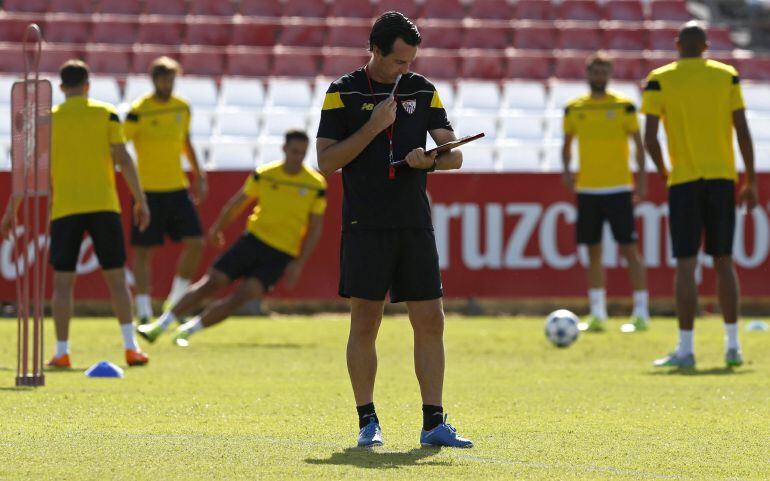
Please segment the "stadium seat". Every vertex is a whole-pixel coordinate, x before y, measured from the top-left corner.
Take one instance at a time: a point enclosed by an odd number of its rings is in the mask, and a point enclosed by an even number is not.
[[[672,62],[677,59],[676,53],[668,51],[656,51],[654,52],[649,52],[645,57],[645,67],[643,70],[645,74],[657,68]]]
[[[175,86],[175,92],[190,102],[193,107],[201,107],[210,108],[217,105],[218,98],[218,94],[216,85],[214,80],[210,78],[200,77],[192,77],[184,75],[176,79]],[[183,65],[183,68],[187,67]]]
[[[208,167],[214,170],[241,170],[252,171],[256,166],[255,151],[255,147],[253,143],[244,141],[239,142],[229,141],[212,141],[210,148],[209,162]]]
[[[462,80],[458,85],[456,101],[458,108],[465,110],[483,110],[488,112],[492,111],[496,111],[500,108],[501,100],[500,91],[497,82],[470,80]]]
[[[50,45],[42,50],[39,68],[41,72],[58,72],[63,63],[71,59],[84,59],[85,56],[83,50],[79,48],[67,46],[55,46]]]
[[[500,118],[500,126],[499,137],[507,140],[530,141],[541,141],[544,137],[544,120],[542,116],[524,115],[505,115]]]
[[[138,37],[137,42],[141,44],[175,45],[176,46],[182,44],[182,32],[185,25],[180,21],[164,21],[157,20],[142,22],[139,24]]]
[[[299,49],[276,49],[273,58],[272,70],[271,74],[275,76],[300,77],[313,77],[317,75],[320,63],[320,54],[305,50]]]
[[[349,72],[361,67],[367,63],[370,57],[362,49],[353,51],[338,49],[331,49],[326,51],[322,59],[322,64],[320,72],[323,76],[336,78]]]
[[[284,158],[284,154],[282,150],[284,140],[283,136],[279,137],[264,137],[259,140],[257,146],[257,165],[261,165],[282,160]],[[308,159],[304,160],[307,162]]]
[[[231,44],[237,46],[258,46],[271,47],[275,45],[280,34],[281,26],[278,21],[266,19],[259,19],[239,22],[229,25],[232,32]]]
[[[473,19],[494,20],[508,20],[513,18],[513,6],[506,0],[475,0],[469,5],[468,17]]]
[[[693,17],[687,9],[685,0],[652,0],[650,3],[650,20],[661,20],[675,22],[684,22],[693,19]]]
[[[195,75],[220,76],[226,72],[225,67],[225,57],[220,49],[201,47],[183,47],[181,55],[181,64],[185,73]]]
[[[265,98],[265,89],[262,81],[254,79],[248,79],[232,77],[222,77],[220,94],[222,106],[226,108],[238,108],[255,109],[260,107],[264,104]]]
[[[557,17],[564,20],[598,21],[602,19],[602,14],[598,4],[595,0],[563,0],[557,7]]]
[[[143,3],[137,1],[115,0],[102,0],[98,2],[97,12],[104,14],[137,15],[141,14],[143,10]]]
[[[502,104],[502,108],[506,110],[519,111],[541,111],[545,110],[546,104],[546,92],[543,83],[530,81],[508,81],[503,84]]]
[[[94,0],[51,0],[50,5],[50,12],[59,13],[92,14],[94,9]]]
[[[368,40],[371,29],[370,25],[349,22],[336,19],[332,19],[329,23],[326,45],[333,47],[343,47],[356,48],[361,50],[367,47]]]
[[[4,138],[9,138],[11,133],[11,113],[9,105],[5,105],[0,107],[0,135]],[[0,156],[4,154],[4,152],[0,152]]]
[[[514,29],[513,38],[513,46],[518,49],[551,50],[556,47],[558,30],[552,26],[540,25],[537,26],[524,24],[519,26]]]
[[[473,26],[465,29],[465,34],[462,43],[462,48],[489,49],[505,49],[512,46],[512,31],[509,27],[493,26]]]
[[[0,16],[0,42],[4,42],[19,43],[23,41],[24,34],[27,27],[34,20],[34,16],[25,16]]]
[[[603,48],[611,50],[618,50],[641,51],[647,48],[648,42],[646,29],[636,28],[621,27],[619,28],[604,28],[602,44]]]
[[[0,92],[2,93],[0,96],[0,105],[7,105],[11,103],[10,94],[13,83],[18,80],[16,75],[1,74],[0,77]]]
[[[463,78],[482,79],[499,79],[503,77],[505,73],[506,63],[506,56],[502,53],[496,54],[483,50],[468,50],[463,53],[461,67],[461,75]]]
[[[238,47],[230,47],[226,53],[226,70],[229,75],[256,77],[268,76],[272,70],[272,52],[262,49],[253,49]]]
[[[313,92],[310,110],[314,116],[318,115],[325,99],[325,95],[332,81],[338,77],[338,76],[318,77],[314,80],[312,90]]]
[[[123,101],[129,104],[132,103],[141,96],[150,93],[154,90],[152,83],[148,75],[129,75],[126,79]]]
[[[640,86],[640,82],[622,81],[611,81],[607,89],[615,91],[631,99],[637,108],[640,106],[641,97]]]
[[[247,137],[255,140],[260,133],[259,121],[257,112],[253,110],[247,111],[222,111],[218,113],[216,122],[218,135],[226,137]]]
[[[486,145],[475,142],[462,147],[463,157],[463,163],[462,170],[465,172],[495,172],[500,170],[495,155],[495,149],[493,145]]]
[[[89,78],[90,85],[89,90],[89,97],[114,105],[118,105],[122,101],[120,90],[117,81],[112,77],[107,77],[94,75]]]
[[[731,37],[729,28],[712,27],[708,29],[709,51],[732,51],[735,47]]]
[[[419,18],[422,14],[422,3],[417,0],[388,0],[386,4],[382,2],[376,5],[375,16],[378,16],[383,13],[391,10],[400,12],[412,20]]]
[[[636,22],[644,21],[645,18],[643,9],[642,2],[638,0],[609,0],[604,5],[604,19],[613,21]]]
[[[235,9],[232,0],[189,0],[189,14],[192,15],[227,16],[231,16],[235,14]]]
[[[270,111],[264,111],[261,117],[262,131],[262,136],[273,137],[283,137],[286,131],[293,129],[307,130],[308,122],[306,109],[300,110]]]
[[[90,20],[72,19],[70,15],[52,19],[50,15],[46,22],[42,27],[43,38],[48,42],[62,43],[83,44],[87,43],[90,38],[92,25]]]
[[[588,86],[583,82],[569,82],[553,81],[550,86],[550,96],[548,104],[548,109],[560,112],[564,109],[568,101],[585,94],[588,93]]]
[[[92,41],[96,43],[126,45],[131,45],[135,42],[137,37],[138,24],[135,20],[115,19],[114,18],[100,19],[93,24],[92,31]]]
[[[540,52],[514,51],[516,52],[509,53],[506,64],[506,78],[513,79],[546,79],[550,77],[553,69],[553,59],[551,55]]]
[[[613,62],[612,77],[618,79],[624,80],[639,81],[645,77],[648,72],[644,70],[644,57],[640,54],[636,55],[632,54],[624,54],[622,55],[616,54],[612,56]]]
[[[465,16],[465,9],[459,0],[424,0],[423,7],[422,17],[430,19],[463,19]]]
[[[413,66],[412,70],[426,76],[430,79],[456,79],[459,74],[459,58],[456,53],[437,50],[431,52],[425,51],[421,52],[418,56]]]
[[[519,0],[514,3],[514,14],[513,18],[521,20],[552,20],[554,17],[554,11],[553,4],[547,0]]]
[[[274,0],[241,0],[239,3],[240,6],[239,11],[245,17],[281,17],[281,3]]]
[[[174,15],[178,16],[185,15],[187,6],[185,0],[145,0],[145,13],[151,15]]]
[[[748,116],[748,124],[750,128],[752,139],[757,143],[770,143],[770,117],[766,116],[755,116]]]
[[[496,147],[496,154],[501,172],[539,172],[542,170],[541,157],[541,147],[539,143],[499,142]]]
[[[135,73],[139,73],[143,74],[148,72],[151,64],[154,60],[161,56],[168,56],[179,61],[180,57],[176,49],[169,47],[145,46],[135,45],[133,51],[133,62],[132,71]]]
[[[602,44],[600,34],[600,30],[594,27],[570,26],[565,26],[559,29],[559,38],[557,44],[558,48],[579,50],[594,51],[601,48]]]
[[[43,13],[49,11],[50,1],[48,0],[4,0],[2,4],[3,10],[10,12]]]
[[[750,112],[757,111],[762,113],[762,115],[770,115],[770,84],[760,83],[746,83],[742,82],[742,89],[745,103],[747,108]]]
[[[295,79],[278,79],[274,78],[269,80],[267,85],[266,104],[271,109],[281,108],[302,109],[310,107],[312,100],[312,94],[309,81]]]
[[[323,18],[328,17],[328,6],[327,2],[315,0],[286,0],[284,4],[282,16],[287,17]]]
[[[93,73],[100,74],[126,75],[132,71],[132,52],[129,47],[125,47],[95,44],[91,44],[86,46],[85,60]]]
[[[452,83],[445,81],[437,81],[433,83],[435,88],[438,93],[442,103],[444,107],[447,111],[451,110],[454,106],[455,92]]]
[[[331,4],[331,8],[329,14],[330,17],[348,18],[358,18],[371,19],[374,15],[374,10],[373,5],[370,1],[360,0],[334,0]]]
[[[185,43],[189,45],[214,46],[225,46],[230,44],[232,33],[232,24],[219,21],[199,20],[187,21],[185,32]]]
[[[428,48],[459,49],[462,45],[464,27],[445,21],[418,21],[418,27],[423,40],[421,44]]]
[[[755,80],[770,81],[770,57],[753,57],[751,58],[736,59],[737,67],[741,78]]]
[[[667,51],[676,51],[676,40],[678,33],[678,28],[672,27],[652,27],[648,29],[649,43],[650,50]]]
[[[17,45],[0,44],[0,72],[17,74],[24,71],[24,60]]]
[[[324,23],[320,22],[315,22],[305,21],[301,23],[294,23],[284,24],[279,36],[278,43],[285,46],[308,47],[320,47],[324,45],[326,34],[326,27]]]

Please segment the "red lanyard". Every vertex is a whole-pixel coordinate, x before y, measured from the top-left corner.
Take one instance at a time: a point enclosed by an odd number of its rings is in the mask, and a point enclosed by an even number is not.
[[[394,135],[394,128],[395,122],[387,127],[385,131],[389,144],[389,171],[388,176],[390,180],[395,179],[395,168],[393,167],[394,159],[393,139]],[[364,67],[373,103],[373,106],[378,103],[376,99],[371,79],[368,73],[368,65]],[[395,89],[393,93],[395,99]]]

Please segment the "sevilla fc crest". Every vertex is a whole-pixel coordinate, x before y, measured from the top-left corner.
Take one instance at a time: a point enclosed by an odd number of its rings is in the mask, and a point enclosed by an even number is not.
[[[416,101],[417,100],[414,99],[410,100],[401,101],[403,109],[409,114],[413,114],[416,109]]]

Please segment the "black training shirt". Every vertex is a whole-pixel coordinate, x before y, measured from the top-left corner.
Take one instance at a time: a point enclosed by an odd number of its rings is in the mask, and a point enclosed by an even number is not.
[[[383,131],[351,162],[342,169],[343,181],[343,231],[361,229],[432,228],[429,202],[426,193],[427,171],[403,166],[398,168],[394,179],[389,179],[389,144],[387,134]],[[396,92],[397,110],[393,136],[394,160],[404,159],[409,152],[418,147],[425,148],[428,130],[452,128],[435,87],[421,75],[410,72],[402,76]],[[374,104],[386,99],[394,86],[371,81],[371,89],[363,67],[338,79],[331,84],[325,96],[317,137],[342,141],[352,135],[369,120]]]

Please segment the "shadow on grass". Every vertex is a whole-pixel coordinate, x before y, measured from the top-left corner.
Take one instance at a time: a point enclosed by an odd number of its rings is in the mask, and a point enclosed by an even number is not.
[[[741,369],[737,370],[731,367],[717,367],[708,369],[687,368],[673,369],[661,371],[656,371],[648,372],[647,375],[658,376],[669,376],[673,375],[686,376],[711,376],[734,375],[741,375],[754,373],[752,370]]]
[[[424,447],[413,449],[407,452],[381,452],[376,449],[360,448],[348,448],[341,452],[334,453],[327,459],[306,459],[305,463],[317,465],[353,466],[372,469],[395,469],[400,467],[417,465],[426,466],[446,466],[451,463],[435,461],[419,462],[440,452],[440,447]]]
[[[10,386],[6,387],[0,387],[0,392],[34,392],[37,388],[33,386]]]

